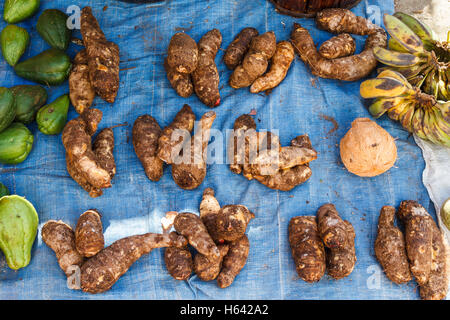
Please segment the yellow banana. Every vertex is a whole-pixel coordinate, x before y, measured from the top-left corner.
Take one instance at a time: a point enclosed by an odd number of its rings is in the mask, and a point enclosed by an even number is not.
[[[384,17],[384,25],[389,34],[406,50],[411,53],[422,52],[425,50],[421,39],[404,23],[396,17],[391,15],[385,14]]]
[[[425,140],[427,140],[427,139],[423,131],[423,124],[424,110],[421,108],[417,108],[419,109],[416,109],[412,119],[412,128],[414,133],[419,137]]]
[[[412,89],[412,87],[411,85],[405,77],[400,73],[393,70],[387,69],[382,71],[378,74],[377,78],[391,78],[399,81],[409,88]]]
[[[366,80],[361,84],[360,89],[360,93],[363,98],[371,98],[390,97],[394,97],[399,96],[407,90],[407,86],[401,82],[395,79],[389,78],[384,78],[380,79],[376,78],[374,79]]]
[[[414,103],[407,99],[405,100],[404,100],[392,108],[388,110],[387,115],[393,120],[398,121],[402,115],[408,111],[411,107],[414,108]]]
[[[399,117],[399,120],[404,128],[408,131],[411,132],[413,132],[412,124],[412,120],[413,116],[415,113],[415,107],[413,103],[412,106],[404,113]]]

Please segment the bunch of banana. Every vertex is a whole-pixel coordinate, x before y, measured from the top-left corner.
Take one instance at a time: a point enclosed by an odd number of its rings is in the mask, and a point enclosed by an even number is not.
[[[445,101],[450,100],[450,46],[449,39],[445,42],[436,41],[433,31],[428,27],[413,17],[401,12],[398,12],[393,15],[384,14],[384,25],[391,37],[389,40],[389,49],[378,47],[373,50],[376,59],[389,67],[381,69],[392,69],[399,72],[405,76],[412,85],[437,98]]]
[[[413,87],[403,75],[392,70],[384,70],[379,74],[377,78],[364,81],[361,85],[360,89],[360,93],[362,97],[367,99],[376,98],[369,108],[369,112],[376,118],[381,117],[385,112],[392,119],[400,122],[405,129],[423,139],[428,140],[436,144],[442,145],[450,147],[450,101],[445,102],[438,100],[433,96],[422,92],[419,88]]]

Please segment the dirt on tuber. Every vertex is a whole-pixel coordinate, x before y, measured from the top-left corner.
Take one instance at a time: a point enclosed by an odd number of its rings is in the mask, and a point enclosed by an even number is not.
[[[77,251],[83,256],[87,258],[94,256],[104,248],[105,242],[103,232],[103,228],[101,220],[101,214],[96,210],[91,209],[83,213],[79,218],[76,226],[75,233],[75,242]]]
[[[133,126],[132,133],[134,150],[142,165],[148,178],[153,181],[159,181],[163,174],[163,161],[157,156],[158,146],[158,141],[161,137],[162,131],[159,125],[155,119],[149,115],[144,115],[137,118]]]
[[[234,70],[242,61],[249,48],[252,41],[254,37],[258,36],[258,31],[254,28],[248,27],[243,29],[242,29],[240,33],[235,37],[231,44],[227,48],[223,59],[225,64],[230,70]]]

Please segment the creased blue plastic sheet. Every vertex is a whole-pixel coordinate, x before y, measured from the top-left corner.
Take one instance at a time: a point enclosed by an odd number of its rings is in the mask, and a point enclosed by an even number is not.
[[[161,232],[160,220],[167,211],[189,211],[197,213],[202,191],[207,187],[213,187],[221,204],[245,204],[257,215],[248,228],[251,249],[247,264],[231,287],[220,290],[215,282],[203,282],[194,275],[187,281],[176,281],[170,277],[164,266],[163,250],[158,249],[143,257],[106,293],[93,295],[67,289],[65,276],[58,266],[54,253],[43,243],[39,232],[29,267],[17,272],[8,269],[2,259],[0,265],[0,299],[334,299],[415,299],[419,296],[414,283],[398,286],[385,277],[375,259],[373,245],[375,239],[379,210],[384,205],[398,205],[404,199],[415,199],[435,213],[421,179],[424,164],[420,150],[406,131],[385,117],[377,121],[396,138],[398,161],[390,171],[375,178],[361,178],[347,172],[340,159],[338,143],[356,117],[371,117],[359,94],[359,82],[343,82],[313,77],[303,62],[296,58],[284,82],[269,95],[251,94],[248,89],[234,90],[227,83],[230,73],[222,62],[223,50],[219,52],[217,59],[220,75],[222,103],[215,110],[218,116],[212,128],[224,131],[231,128],[238,115],[256,110],[257,129],[278,130],[283,146],[297,135],[308,133],[320,157],[310,164],[314,174],[308,182],[288,192],[275,191],[231,172],[226,164],[210,164],[205,182],[195,191],[185,191],[177,187],[171,176],[170,167],[166,168],[163,178],[157,183],[148,180],[133,150],[131,139],[132,124],[138,116],[147,113],[155,117],[161,126],[167,126],[185,102],[190,104],[198,118],[209,109],[194,96],[187,99],[178,97],[166,78],[163,61],[170,38],[176,31],[183,30],[198,41],[205,32],[217,27],[222,32],[224,49],[242,28],[252,26],[262,32],[274,30],[278,40],[288,39],[294,20],[309,29],[316,42],[320,43],[332,36],[317,29],[312,19],[300,19],[278,14],[267,0],[240,1],[234,0],[175,0],[155,5],[135,5],[114,1],[43,0],[40,9],[56,8],[65,11],[71,6],[91,6],[108,39],[117,42],[121,51],[121,85],[117,100],[113,106],[97,98],[94,104],[105,113],[100,128],[126,123],[129,125],[115,128],[117,172],[112,188],[106,190],[103,196],[93,199],[70,178],[65,167],[65,153],[60,136],[47,136],[39,132],[35,124],[29,126],[35,136],[34,148],[27,160],[18,166],[0,166],[0,180],[14,193],[24,196],[34,204],[40,216],[40,226],[49,219],[62,220],[74,226],[80,214],[89,208],[96,208],[102,213],[107,244],[126,236],[148,232]],[[300,215],[314,215],[319,206],[328,202],[334,203],[342,216],[354,225],[356,232],[356,250],[358,261],[352,275],[337,282],[326,276],[318,283],[308,284],[297,278],[288,242],[287,228],[290,218]],[[364,16],[393,12],[393,1],[370,0],[361,2],[353,11]],[[31,46],[24,58],[33,56],[49,48],[35,31],[37,16],[19,24],[31,32]],[[28,82],[16,76],[3,59],[0,63],[0,85],[9,87]],[[67,92],[69,87],[65,85],[48,89],[50,101]],[[81,48],[72,43],[69,50],[72,58]],[[356,36],[358,51],[363,47],[365,38]],[[334,126],[330,118],[336,119],[339,129],[330,133]],[[72,107],[68,118],[77,117]],[[73,36],[82,37],[77,29]]]

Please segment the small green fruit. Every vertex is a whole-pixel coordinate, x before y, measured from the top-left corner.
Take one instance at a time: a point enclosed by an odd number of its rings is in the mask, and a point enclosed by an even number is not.
[[[30,123],[35,120],[36,114],[41,107],[46,103],[47,99],[47,91],[42,86],[36,85],[19,85],[10,89],[13,93],[15,98],[16,112],[15,121],[20,122],[26,124]]]
[[[18,164],[24,161],[28,156],[31,151],[33,144],[34,139],[33,134],[29,131],[27,127],[21,123],[16,122],[10,125],[7,129],[0,133],[0,163],[9,164]]]
[[[38,20],[36,28],[38,32],[41,36],[51,47],[66,51],[70,42],[72,31],[67,28],[67,22],[68,16],[63,12],[59,10],[55,9],[46,9],[41,15]]]
[[[41,108],[38,112],[36,119],[38,126],[39,130],[43,133],[48,135],[52,135],[59,134],[63,129],[67,121],[67,116],[69,108],[70,103],[69,96],[66,94],[56,99],[56,100],[51,103]]]
[[[0,40],[2,52],[3,55],[8,64],[14,67],[24,53],[29,43],[30,39],[28,32],[23,28],[19,27],[15,25],[7,25],[2,31],[0,36]]]
[[[40,4],[40,0],[5,0],[4,5],[4,20],[9,23],[16,23],[24,20],[32,16],[38,9]]]
[[[4,254],[8,265],[11,269],[16,270],[26,267],[30,263],[31,257],[31,250],[36,237],[39,220],[37,212],[31,203],[24,198],[16,195],[0,197],[0,248]]]
[[[16,115],[16,109],[14,95],[10,89],[4,87],[0,87],[0,132],[1,132],[8,128],[13,121]]]

